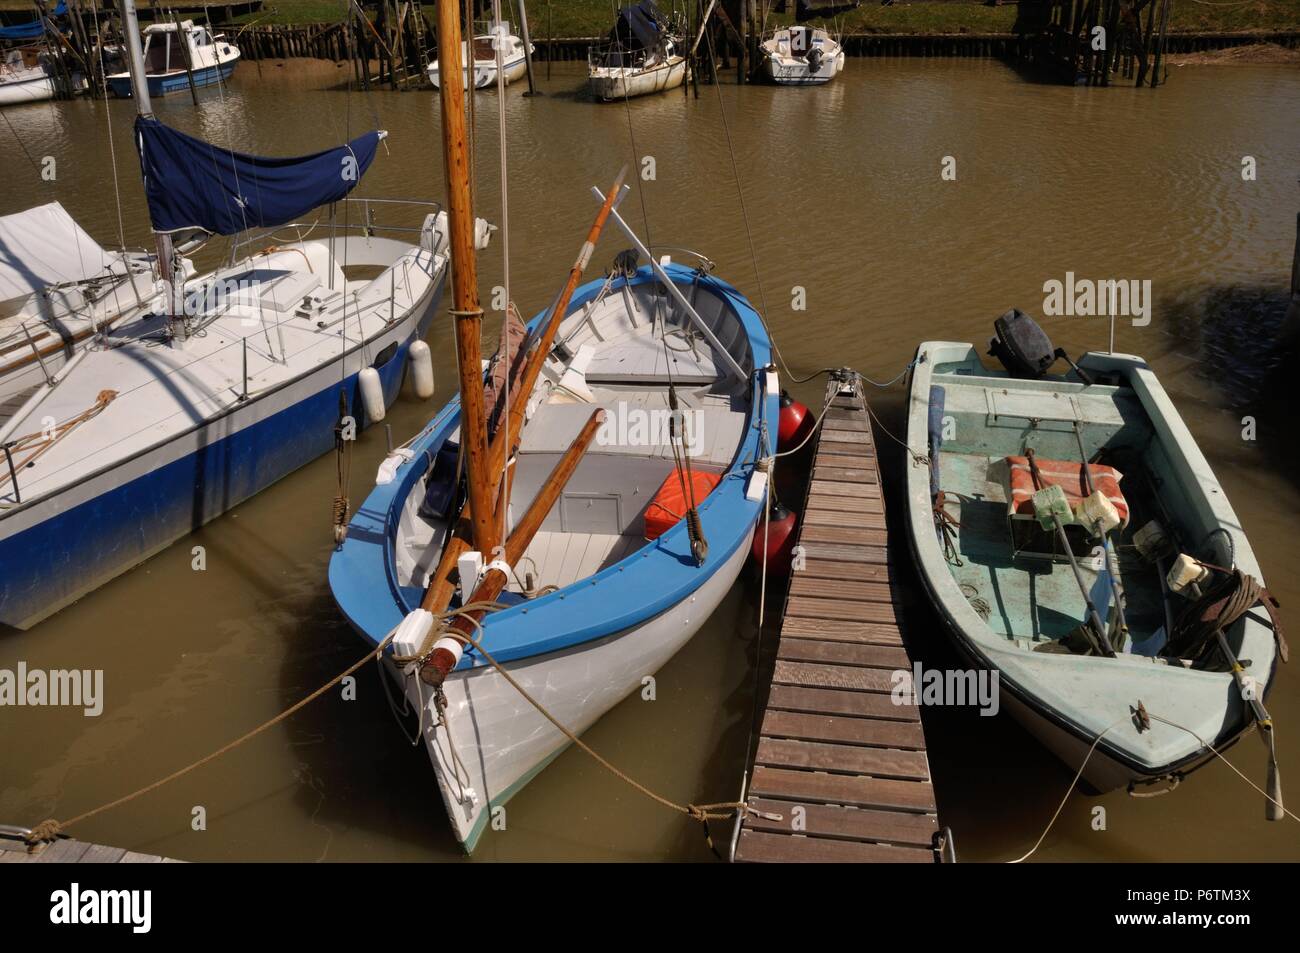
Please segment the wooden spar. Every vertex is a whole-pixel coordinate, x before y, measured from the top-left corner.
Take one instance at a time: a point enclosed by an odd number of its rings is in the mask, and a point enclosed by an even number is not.
[[[445,544],[437,567],[431,575],[420,608],[438,615],[447,609],[455,589],[453,578],[460,557],[470,550],[471,527],[467,505],[463,505],[461,511]],[[511,391],[519,386],[525,362],[516,352],[508,379]],[[509,329],[502,331],[502,350],[497,353],[502,360],[509,348]],[[498,509],[495,515],[494,526],[503,527],[502,506],[498,500]],[[513,469],[510,469],[505,483],[504,498],[508,502]],[[507,313],[507,323],[515,313],[512,304]],[[503,417],[506,408],[502,407],[498,418]]]
[[[605,417],[605,411],[597,408],[567,449],[505,543],[501,560],[509,566],[515,565],[525,552],[594,438]],[[464,616],[457,616],[450,625],[452,635],[437,642],[420,672],[420,678],[427,684],[439,686],[459,661],[460,653],[452,643],[456,641],[454,633],[474,635],[476,622],[484,615],[484,610],[475,610]],[[508,574],[497,566],[490,565],[464,604],[494,601],[508,584]]]
[[[499,423],[489,450],[489,465],[491,474],[499,473],[517,448],[527,405],[573,294],[588,264],[606,222],[617,200],[623,193],[623,182],[628,169],[625,165],[619,173],[614,186],[603,202],[577,258],[572,266],[564,288],[548,314],[539,343],[527,361],[520,384],[512,390],[508,416]]]
[[[494,525],[491,474],[496,470],[489,466],[481,361],[480,334],[482,311],[479,305],[474,237],[474,218],[471,204],[464,104],[464,84],[454,79],[462,76],[462,40],[457,0],[438,0],[438,26],[439,68],[445,81],[440,83],[444,161],[446,169],[455,325],[461,408],[461,438],[467,454],[468,491],[473,542],[479,552],[490,555],[498,544]]]

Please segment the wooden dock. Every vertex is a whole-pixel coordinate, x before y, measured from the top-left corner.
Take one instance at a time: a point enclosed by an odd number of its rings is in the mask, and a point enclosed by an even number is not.
[[[749,814],[739,828],[733,860],[755,862],[935,862],[938,858],[939,823],[919,709],[913,704],[897,705],[891,697],[894,671],[913,668],[902,635],[877,459],[860,378],[830,380],[825,417],[817,442],[798,539],[797,557],[786,603],[775,664],[746,795],[748,804],[768,817]]]
[[[24,839],[25,829],[0,826],[0,863],[104,863],[108,864],[125,863],[180,863],[184,862],[169,858],[63,838],[47,844],[38,853],[29,853]]]

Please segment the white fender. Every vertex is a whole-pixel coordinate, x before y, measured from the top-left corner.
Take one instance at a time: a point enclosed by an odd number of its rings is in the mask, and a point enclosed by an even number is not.
[[[421,340],[416,340],[410,345],[409,352],[410,367],[413,389],[417,397],[423,400],[431,398],[435,391],[434,373],[431,356],[431,351],[427,343]]]
[[[364,409],[370,422],[378,422],[384,419],[386,412],[382,385],[378,371],[372,367],[368,367],[361,370],[359,376],[359,388]]]

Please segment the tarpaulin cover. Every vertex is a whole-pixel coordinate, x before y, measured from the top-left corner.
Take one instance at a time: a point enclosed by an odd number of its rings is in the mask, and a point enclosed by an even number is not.
[[[0,39],[7,40],[22,40],[38,38],[44,33],[45,28],[41,18],[27,22],[10,26],[0,27]],[[66,2],[60,2],[55,10],[51,11],[50,16],[62,15],[66,13]]]
[[[0,317],[8,316],[22,309],[32,297],[52,285],[103,276],[120,264],[117,254],[105,250],[79,226],[57,201],[0,218]]]
[[[381,133],[372,131],[340,147],[301,157],[261,157],[235,152],[179,132],[152,118],[138,117],[135,125],[146,196],[155,232],[172,232],[197,228],[213,233],[228,235],[252,228],[277,226],[290,222],[312,209],[344,198],[356,185],[375,157]]]
[[[632,49],[654,50],[658,43],[660,30],[658,21],[662,18],[656,6],[647,0],[643,2],[623,7],[619,13],[619,19],[614,30],[614,41]],[[636,42],[630,42],[634,37]]]

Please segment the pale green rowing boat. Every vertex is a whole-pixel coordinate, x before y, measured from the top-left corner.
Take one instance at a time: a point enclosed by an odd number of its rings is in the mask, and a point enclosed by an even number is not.
[[[971,343],[929,342],[920,346],[909,392],[908,443],[915,450],[929,446],[929,460],[917,453],[908,465],[908,534],[921,577],[963,656],[975,667],[998,672],[1003,704],[1051,750],[1076,770],[1100,736],[1083,777],[1098,791],[1134,784],[1174,783],[1213,756],[1206,742],[1222,750],[1259,718],[1230,670],[1213,625],[1197,627],[1188,620],[1214,601],[1212,594],[1234,594],[1237,618],[1222,627],[1228,645],[1243,667],[1239,678],[1262,699],[1286,646],[1273,630],[1271,606],[1240,578],[1187,563],[1204,576],[1200,590],[1167,592],[1165,577],[1179,553],[1263,581],[1253,551],[1221,486],[1155,375],[1139,357],[1089,352],[1070,375],[1020,379],[986,367]],[[1127,510],[1127,521],[1110,535],[1113,558],[1106,564],[1100,538],[1081,524],[1064,527],[1075,557],[1068,560],[1056,526],[1040,524],[1029,496],[1044,482],[1065,484],[1074,504],[1089,493],[1081,471],[1081,445],[1095,482],[1118,470],[1118,513]],[[1116,652],[1112,658],[1089,622],[1091,601]],[[1109,600],[1107,579],[1119,576],[1124,618]],[[1155,537],[1134,538],[1153,520],[1163,529],[1164,545]],[[1026,450],[1032,450],[1037,466],[1025,467]],[[1195,591],[1204,598],[1193,613]]]

